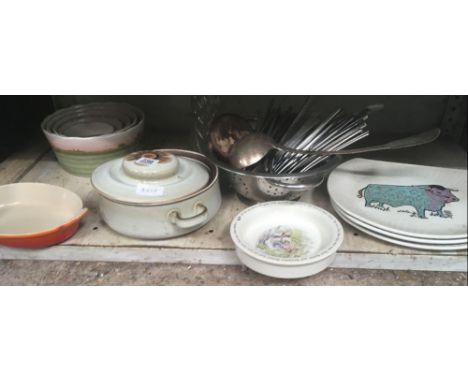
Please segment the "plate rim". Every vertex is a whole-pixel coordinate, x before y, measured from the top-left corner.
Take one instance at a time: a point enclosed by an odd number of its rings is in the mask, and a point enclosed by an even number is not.
[[[434,245],[409,242],[402,241],[397,239],[385,236],[359,226],[354,222],[350,221],[346,216],[342,216],[339,212],[336,213],[347,223],[357,229],[367,234],[380,240],[405,247],[410,248],[421,250],[425,250],[441,252],[447,252],[466,251],[466,246],[462,248],[458,247],[454,248],[449,246],[439,247]]]
[[[446,245],[444,244],[450,245],[463,244],[468,243],[468,235],[459,240],[455,239],[430,239],[408,236],[410,235],[402,235],[387,231],[371,225],[357,218],[353,217],[349,215],[331,200],[331,204],[335,211],[339,214],[343,214],[349,219],[366,229],[370,230],[377,233],[397,239],[403,239],[401,240],[419,244],[432,244],[439,245],[439,244]],[[439,243],[442,241],[449,241],[447,240],[453,241],[457,240],[459,242],[453,243]],[[410,240],[414,238],[416,240]],[[460,241],[464,240],[464,242]]]

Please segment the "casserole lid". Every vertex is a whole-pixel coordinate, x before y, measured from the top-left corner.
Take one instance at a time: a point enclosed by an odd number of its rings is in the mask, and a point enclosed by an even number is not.
[[[208,184],[210,177],[208,168],[202,163],[192,158],[176,155],[166,150],[147,150],[131,153],[125,157],[107,162],[95,169],[90,180],[97,192],[109,199],[119,202],[133,204],[166,204],[177,201],[199,191]]]

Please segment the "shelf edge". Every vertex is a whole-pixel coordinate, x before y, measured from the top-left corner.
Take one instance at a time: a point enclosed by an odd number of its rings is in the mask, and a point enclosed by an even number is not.
[[[0,260],[76,261],[115,262],[132,262],[178,264],[231,265],[241,265],[233,250],[209,250],[161,248],[124,247],[113,248],[91,247],[57,246],[49,248],[36,250],[17,249],[4,247],[0,248]],[[407,255],[372,253],[338,253],[336,259],[330,267],[338,268],[378,269],[395,270],[436,271],[467,272],[467,256],[457,256],[436,254],[432,255]]]

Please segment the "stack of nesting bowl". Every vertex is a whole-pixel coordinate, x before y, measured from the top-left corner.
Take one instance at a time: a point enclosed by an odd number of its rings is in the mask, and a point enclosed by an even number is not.
[[[41,125],[42,129],[54,152],[60,165],[68,172],[75,175],[88,176],[101,164],[115,158],[121,157],[135,150],[136,145],[141,138],[144,127],[144,115],[141,110],[133,106],[123,103],[105,102],[107,103],[94,103],[73,106],[59,110],[45,118]]]

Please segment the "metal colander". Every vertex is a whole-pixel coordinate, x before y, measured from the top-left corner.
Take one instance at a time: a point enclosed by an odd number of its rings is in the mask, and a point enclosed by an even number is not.
[[[232,187],[240,197],[242,199],[247,202],[260,202],[278,200],[295,200],[300,198],[305,192],[309,192],[322,184],[327,174],[341,162],[341,157],[337,156],[332,156],[310,171],[294,174],[273,174],[265,172],[253,172],[245,170],[237,170],[233,168],[228,164],[218,159],[214,153],[209,149],[209,125],[217,114],[221,103],[219,96],[192,96],[192,108],[196,118],[195,130],[195,138],[197,149],[215,163],[228,178]]]

